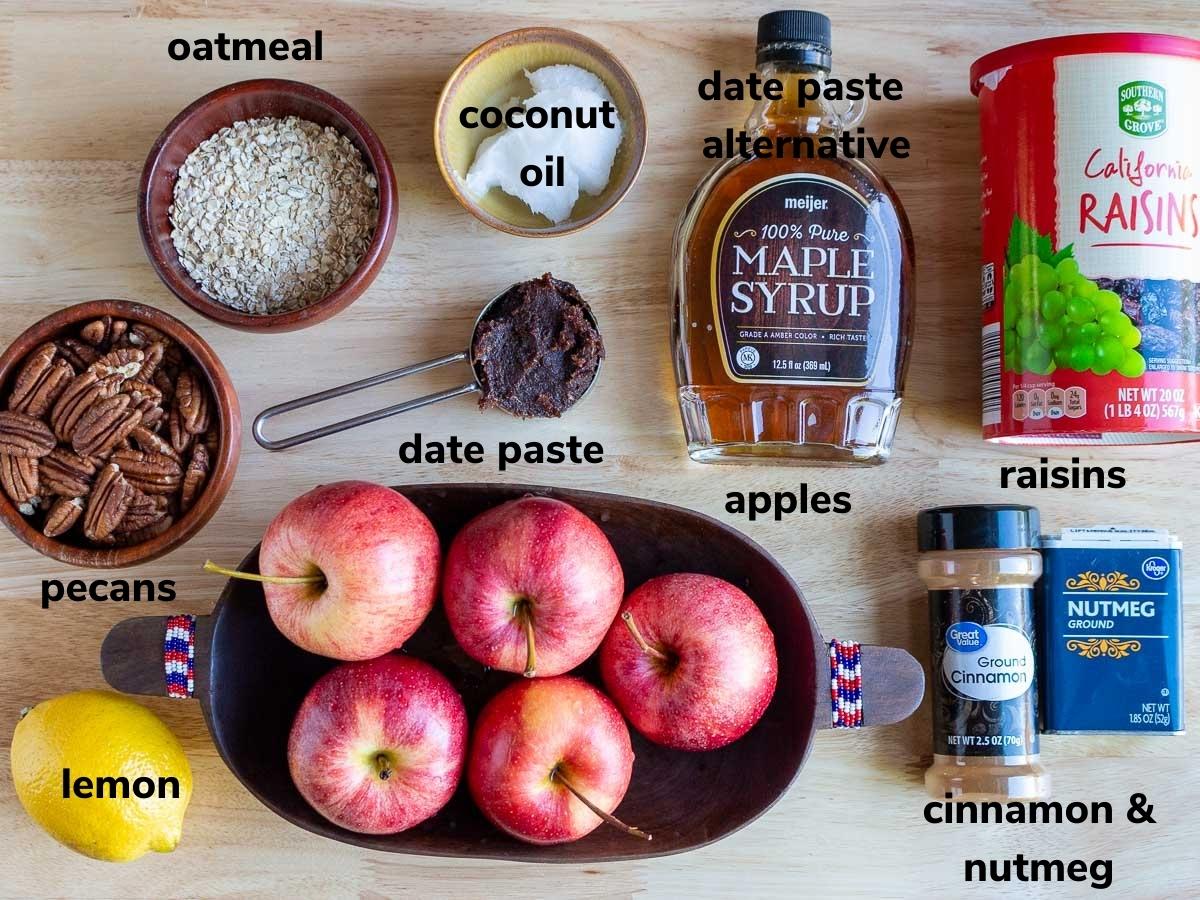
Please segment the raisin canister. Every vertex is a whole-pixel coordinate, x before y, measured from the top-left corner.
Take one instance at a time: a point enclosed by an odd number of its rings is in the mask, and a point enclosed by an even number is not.
[[[991,441],[1033,444],[1126,444],[1200,438],[1200,116],[1193,100],[1200,77],[1200,40],[1156,34],[1110,33],[1059,37],[1012,46],[983,56],[971,68],[971,89],[978,96],[981,125],[983,435]]]

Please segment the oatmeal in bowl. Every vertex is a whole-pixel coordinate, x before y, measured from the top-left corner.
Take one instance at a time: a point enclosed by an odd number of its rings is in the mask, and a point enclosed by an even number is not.
[[[232,327],[256,331],[291,331],[324,320],[352,303],[375,278],[390,249],[395,229],[396,185],[390,162],[378,137],[358,114],[333,95],[299,82],[263,79],[229,85],[201,98],[178,115],[153,146],[143,172],[139,201],[139,223],[145,248],[159,276],[176,295],[202,314]]]

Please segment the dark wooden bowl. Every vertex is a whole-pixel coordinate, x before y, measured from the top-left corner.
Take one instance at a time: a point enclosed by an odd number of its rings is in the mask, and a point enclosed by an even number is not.
[[[648,843],[603,825],[575,843],[547,847],[524,844],[498,831],[474,807],[464,783],[446,808],[420,826],[393,836],[355,834],[329,823],[306,803],[290,780],[286,756],[287,736],[301,701],[316,679],[337,662],[301,651],[279,633],[267,613],[260,586],[243,580],[229,581],[213,613],[196,622],[195,691],[218,750],[235,775],[264,804],[289,821],[315,833],[358,846],[409,854],[580,864],[660,856],[697,848],[725,837],[758,817],[780,798],[794,780],[808,754],[816,731],[831,724],[828,650],[796,584],[764,550],[737,531],[701,514],[661,503],[608,494],[518,485],[451,484],[397,487],[430,517],[445,545],[471,517],[498,504],[530,493],[564,499],[590,516],[612,540],[630,588],[660,574],[692,570],[724,578],[742,587],[759,605],[775,636],[779,663],[778,686],[764,718],[742,739],[713,752],[693,753],[656,746],[631,729],[635,756],[633,779],[616,815],[654,834]],[[143,617],[122,621],[106,636],[101,653],[104,676],[111,686],[127,693],[164,695],[162,657],[164,618]],[[866,647],[864,651],[864,712],[866,724],[886,724],[906,718],[920,703],[925,686],[921,666],[902,649]],[[437,666],[460,690],[472,722],[484,703],[516,676],[488,670],[466,657],[453,639],[440,604],[403,649]],[[594,659],[577,671],[598,684]],[[257,547],[241,564],[248,571],[257,571]]]
[[[205,488],[191,508],[167,530],[142,544],[107,548],[49,538],[29,523],[4,492],[0,491],[0,515],[8,529],[40,553],[71,565],[96,568],[120,568],[146,562],[168,553],[195,535],[217,511],[232,483],[241,447],[241,421],[239,401],[230,376],[210,346],[195,332],[179,320],[155,308],[126,300],[94,300],[65,308],[42,319],[22,333],[0,357],[0,396],[7,397],[12,381],[27,355],[42,343],[78,329],[82,324],[106,315],[148,325],[168,335],[186,351],[205,378],[215,404],[220,443]]]
[[[333,316],[356,300],[378,275],[391,249],[396,227],[397,185],[384,145],[369,125],[349,106],[328,92],[304,83],[280,79],[257,79],[228,84],[194,101],[170,122],[152,147],[142,172],[138,201],[138,219],[142,242],[151,263],[166,286],[193,309],[213,320],[238,329],[259,332],[281,332],[304,328]],[[179,168],[197,146],[217,131],[236,122],[257,117],[283,117],[291,115],[337,129],[354,143],[378,181],[379,216],[375,234],[357,269],[333,293],[300,309],[272,315],[254,315],[237,311],[205,294],[180,263],[172,239],[168,213]]]

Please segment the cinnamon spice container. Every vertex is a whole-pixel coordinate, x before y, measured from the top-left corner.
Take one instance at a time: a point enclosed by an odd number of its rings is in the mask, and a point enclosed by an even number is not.
[[[919,573],[929,590],[932,661],[934,757],[924,779],[930,795],[939,799],[1040,799],[1049,794],[1050,778],[1039,762],[1033,587],[1043,571],[1038,549],[1039,515],[1033,507],[1014,505],[947,506],[923,511],[918,515]]]

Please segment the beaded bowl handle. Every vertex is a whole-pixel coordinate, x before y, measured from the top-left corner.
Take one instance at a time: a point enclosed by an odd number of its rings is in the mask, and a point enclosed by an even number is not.
[[[114,625],[104,639],[100,653],[101,670],[105,680],[113,689],[127,694],[147,696],[164,696],[176,699],[203,699],[207,692],[214,621],[211,615],[181,615],[164,616],[136,616],[125,619]]]
[[[924,672],[921,664],[903,649],[844,640],[825,641],[818,635],[813,647],[816,658],[816,727],[820,729],[854,729],[903,721],[920,705],[924,692]],[[116,623],[105,638],[101,651],[101,667],[105,679],[112,688],[128,694],[202,699],[209,689],[210,660],[214,628],[214,616],[139,616]]]
[[[829,643],[830,672],[831,680],[832,728],[860,728],[863,724],[862,657],[861,646],[858,642],[833,639]]]
[[[823,653],[827,663],[818,658],[817,691],[818,728],[853,729],[899,722],[911,715],[920,704],[924,695],[925,679],[923,667],[911,654],[901,648],[864,644],[850,640],[819,640],[817,653]]]
[[[189,699],[193,697],[195,684],[195,635],[196,617],[189,615],[170,616],[166,621],[163,648],[163,662],[167,696],[176,699]]]

